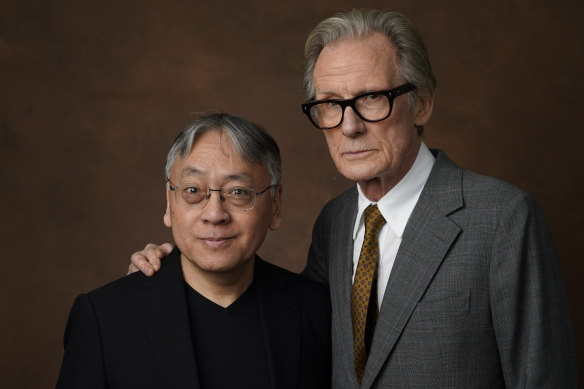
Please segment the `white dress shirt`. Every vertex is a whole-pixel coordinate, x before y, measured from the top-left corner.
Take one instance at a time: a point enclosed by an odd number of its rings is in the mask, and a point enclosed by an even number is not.
[[[386,222],[379,232],[379,242],[380,254],[378,268],[378,300],[380,308],[388,281],[402,238],[405,227],[416,204],[433,166],[435,158],[424,143],[422,143],[415,161],[408,173],[387,193],[377,202],[378,207]],[[353,261],[353,280],[355,274],[364,237],[365,230],[364,221],[364,210],[371,204],[376,204],[367,199],[358,184],[358,210],[353,233],[354,244]]]

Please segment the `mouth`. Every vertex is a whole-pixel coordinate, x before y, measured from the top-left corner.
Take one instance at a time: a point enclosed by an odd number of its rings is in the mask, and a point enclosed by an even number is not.
[[[236,237],[232,236],[228,236],[224,237],[202,237],[198,238],[203,244],[209,247],[214,248],[219,248],[227,245]]]
[[[353,159],[361,158],[368,155],[370,153],[374,151],[371,149],[366,149],[364,150],[357,150],[345,151],[341,153],[342,156],[346,158]]]

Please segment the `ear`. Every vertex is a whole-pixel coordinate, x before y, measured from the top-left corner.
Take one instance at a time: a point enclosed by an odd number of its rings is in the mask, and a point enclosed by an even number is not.
[[[171,191],[167,189],[166,193],[167,205],[165,213],[163,217],[163,219],[165,226],[170,227],[168,228],[172,227],[171,217],[170,212],[170,201]]]
[[[423,91],[418,91],[416,101],[414,109],[414,123],[417,127],[424,126],[428,121],[433,111],[433,107],[434,95],[430,96],[429,92]]]
[[[282,188],[283,186],[279,185],[275,188],[275,192],[273,200],[273,206],[271,218],[269,226],[270,230],[276,230],[282,225],[281,212]]]

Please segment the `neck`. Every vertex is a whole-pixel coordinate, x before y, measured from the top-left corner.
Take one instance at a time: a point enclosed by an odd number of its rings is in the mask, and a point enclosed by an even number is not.
[[[373,202],[377,202],[395,186],[399,181],[389,182],[381,177],[376,177],[370,180],[360,181],[357,182],[366,198]]]
[[[253,280],[254,264],[253,259],[232,270],[224,272],[211,272],[195,267],[187,260],[181,256],[181,264],[185,281],[195,290],[206,298],[223,307],[227,307],[237,300],[247,289]]]

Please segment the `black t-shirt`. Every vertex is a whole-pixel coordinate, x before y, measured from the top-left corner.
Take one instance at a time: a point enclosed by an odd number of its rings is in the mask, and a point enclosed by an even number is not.
[[[266,346],[258,305],[258,300],[255,286],[253,282],[246,291],[226,309],[207,299],[185,283],[190,317],[193,343],[201,388],[206,389],[245,388],[260,389],[269,387],[269,372],[266,354]]]

